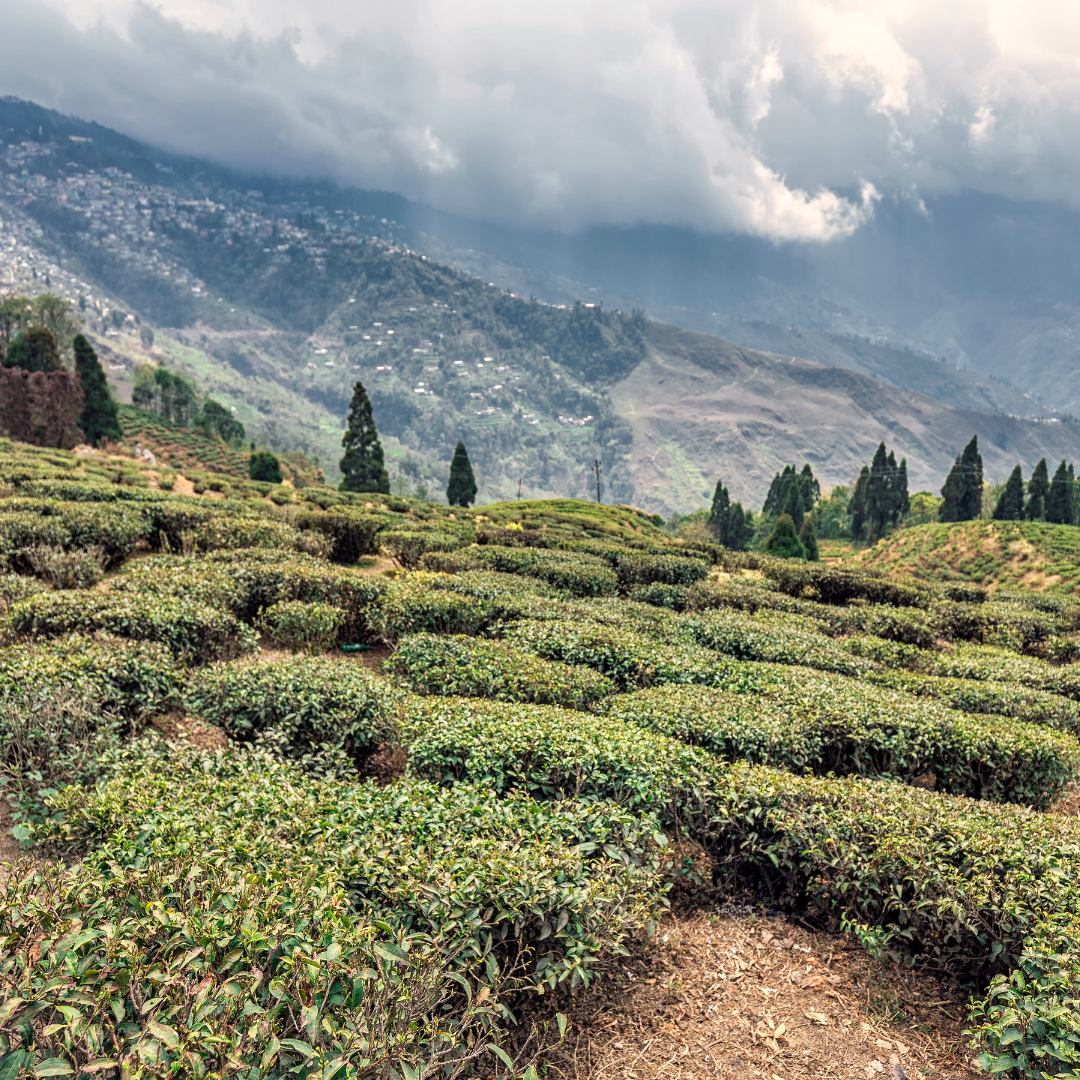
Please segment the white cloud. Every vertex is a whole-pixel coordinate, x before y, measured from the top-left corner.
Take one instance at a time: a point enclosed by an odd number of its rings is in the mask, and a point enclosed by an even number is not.
[[[239,167],[331,176],[344,183],[390,189],[471,215],[523,226],[563,228],[644,221],[741,230],[777,239],[824,240],[848,234],[869,217],[879,196],[916,200],[933,191],[972,187],[1023,197],[1076,200],[1070,178],[1080,163],[1080,12],[1062,0],[660,0],[402,0],[379,4],[323,0],[162,0],[153,9],[127,0],[8,0],[0,46],[0,89],[113,126],[169,149],[206,155]]]

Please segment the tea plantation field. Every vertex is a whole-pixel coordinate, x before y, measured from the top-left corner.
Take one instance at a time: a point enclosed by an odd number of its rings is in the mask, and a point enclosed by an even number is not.
[[[1072,1076],[1080,1058],[1080,821],[1052,807],[1080,771],[1080,605],[1039,592],[988,593],[979,584],[916,582],[671,540],[640,510],[568,501],[506,503],[464,511],[394,498],[236,482],[217,497],[174,495],[138,472],[0,440],[0,769],[24,859],[0,872],[0,1077],[68,1076],[536,1077],[563,1024],[559,1006],[631,951],[644,949],[674,890],[690,905],[761,901],[821,929],[853,932],[901,961],[956,979],[970,990],[969,1027],[983,1066],[1004,1076]],[[180,717],[221,730],[229,744],[164,739],[158,732]],[[537,994],[554,1001],[550,1023],[526,1043],[516,1018]],[[387,656],[380,671],[360,659],[372,644]]]

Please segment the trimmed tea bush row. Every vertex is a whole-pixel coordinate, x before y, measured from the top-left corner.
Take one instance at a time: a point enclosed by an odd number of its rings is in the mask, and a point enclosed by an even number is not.
[[[684,616],[681,621],[686,635],[700,646],[740,659],[773,662],[796,665],[848,675],[858,675],[868,670],[868,665],[847,653],[818,631],[806,628],[793,620],[801,617],[774,613],[764,618],[719,609]]]
[[[618,589],[619,581],[613,570],[601,559],[593,556],[530,548],[512,548],[484,545],[470,551],[490,569],[537,578],[575,597],[613,595]]]
[[[524,619],[506,627],[503,632],[506,640],[545,659],[590,667],[608,677],[622,690],[666,683],[724,685],[730,664],[709,650],[685,643],[664,641],[641,632],[585,621]]]
[[[42,592],[46,591],[47,587],[35,579],[13,574],[0,574],[0,616],[4,615],[12,604]]]
[[[701,747],[730,761],[742,759],[804,773],[893,777],[908,781],[930,774],[939,790],[993,800],[1045,807],[1080,770],[1080,747],[1073,736],[1017,721],[974,717],[902,694],[860,684],[839,676],[817,674],[791,679],[782,670],[750,671],[736,694],[703,687],[662,686],[612,698],[599,706],[603,713]],[[757,686],[748,691],[756,676]]]
[[[422,633],[404,639],[383,669],[385,673],[398,676],[414,691],[425,694],[492,698],[504,701],[525,701],[583,710],[613,693],[615,688],[610,680],[590,669],[546,661],[502,642],[459,636],[445,636]]]
[[[940,654],[921,654],[913,668],[929,675],[1007,683],[1052,692],[1080,702],[1080,671],[1071,666],[1057,667],[1037,658],[1020,656],[1003,649],[987,646],[966,646]]]
[[[917,696],[938,699],[952,708],[969,713],[1007,716],[1080,734],[1080,704],[1058,694],[1005,683],[923,675],[906,671],[870,672],[865,679]]]
[[[348,614],[340,608],[319,602],[281,601],[265,609],[258,621],[259,630],[278,643],[295,651],[302,650],[314,653],[322,652],[339,642]]]
[[[723,764],[657,733],[596,727],[584,732],[556,709],[424,699],[424,716],[412,721],[410,757],[417,771],[445,779],[481,777],[500,791],[521,787],[550,794],[610,796],[656,811],[669,825],[678,825],[706,845],[725,891],[751,887],[782,907],[806,912],[835,928],[841,915],[878,929],[890,950],[979,981],[1013,968],[1038,924],[1052,915],[1058,920],[1080,914],[1080,822],[1034,814],[1019,808],[874,781],[797,777],[746,763]],[[1061,994],[1025,984],[1019,995],[1030,1016],[1048,1025],[1062,1022]]]
[[[412,569],[420,566],[422,557],[429,552],[453,552],[462,546],[463,541],[457,536],[449,532],[431,530],[403,529],[386,530],[378,535],[378,539],[381,551],[395,560],[399,566]]]
[[[51,637],[78,632],[91,633],[101,631],[121,637],[162,643],[177,657],[196,664],[251,652],[257,648],[257,638],[254,632],[229,613],[197,602],[175,597],[109,595],[76,591],[43,593],[15,603],[6,618],[13,631],[23,635]]]
[[[521,795],[499,800],[489,789],[463,785],[450,790],[408,780],[386,786],[314,780],[255,751],[201,758],[175,751],[161,757],[145,751],[128,756],[110,781],[88,791],[69,788],[54,800],[56,816],[44,839],[98,849],[91,862],[125,868],[190,852],[205,865],[231,866],[273,881],[288,868],[291,881],[309,871],[331,888],[342,882],[355,911],[404,931],[431,935],[455,968],[486,978],[526,963],[538,983],[587,982],[595,963],[624,951],[627,941],[660,912],[662,889],[655,861],[660,850],[654,821],[636,818],[618,806],[585,799],[560,805],[538,803]]]
[[[444,975],[442,959],[427,939],[392,935],[349,913],[338,881],[329,885],[309,869],[291,880],[277,873],[255,879],[246,869],[202,858],[202,853],[169,856],[120,871],[86,866],[36,869],[25,863],[0,888],[0,921],[6,935],[0,961],[0,1070],[6,1076],[51,1076],[120,1071],[123,1076],[202,1075],[257,1076],[278,1080],[303,1072],[322,1076],[441,1075],[458,1076],[469,1067],[454,1052],[484,1035],[499,1011],[495,998],[448,1019],[440,1007],[455,987]]]
[[[105,710],[134,718],[142,713],[167,712],[178,700],[183,678],[169,650],[163,645],[148,641],[136,641],[102,635],[73,634],[14,646],[0,652],[0,695],[56,697],[61,690],[85,694]]]
[[[279,729],[295,748],[310,749],[325,745],[340,747],[355,760],[394,736],[402,696],[353,660],[296,657],[282,661],[251,660],[216,664],[199,672],[188,684],[183,695],[184,710],[224,729],[229,735],[246,741],[263,730]]]

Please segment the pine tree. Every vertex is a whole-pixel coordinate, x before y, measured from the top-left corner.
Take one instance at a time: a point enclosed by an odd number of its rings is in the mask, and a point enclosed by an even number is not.
[[[475,501],[477,485],[464,443],[459,440],[455,448],[450,468],[450,473],[446,493],[448,503],[452,506],[469,507]]]
[[[1032,521],[1044,519],[1045,514],[1046,502],[1049,491],[1048,469],[1046,459],[1042,458],[1036,466],[1028,483],[1028,499],[1025,509],[1025,516]]]
[[[980,518],[982,506],[982,458],[978,451],[977,436],[973,438],[957,458],[942,489],[943,502],[939,512],[939,519],[943,522],[958,522]]]
[[[371,402],[361,382],[356,381],[349,412],[347,429],[342,441],[345,453],[339,464],[343,477],[340,486],[340,490],[360,493],[367,492],[389,494],[390,488],[389,479],[384,462],[384,454],[374,423]]]
[[[1072,496],[1072,486],[1069,480],[1067,462],[1062,460],[1051,481],[1046,503],[1046,520],[1051,523],[1062,524],[1072,524],[1073,517]]]
[[[744,510],[741,503],[737,502],[732,504],[729,510],[727,538],[726,546],[733,551],[746,551],[753,536],[754,530],[752,512]]]
[[[98,446],[103,438],[118,442],[122,437],[116,404],[111,395],[104,372],[94,349],[84,335],[78,333],[73,343],[76,371],[84,393],[83,408],[79,423],[90,445]]]
[[[791,517],[796,531],[800,530],[806,513],[809,508],[804,504],[804,491],[802,483],[798,481],[798,477],[793,477],[794,482],[789,483],[784,502],[781,509],[782,513]]]
[[[279,461],[274,454],[268,451],[256,451],[249,457],[249,478],[255,481],[277,484],[282,482],[283,476]]]
[[[867,497],[870,480],[870,471],[868,466],[863,466],[855,485],[849,507],[849,511],[852,519],[851,526],[852,538],[857,542],[863,539],[867,522]]]
[[[1001,521],[1012,520],[1022,520],[1024,516],[1024,486],[1021,467],[1018,463],[1009,477],[993,512],[993,519]]]
[[[819,561],[819,548],[812,514],[807,514],[799,535],[799,540],[805,551],[805,556],[808,561]]]
[[[786,514],[781,514],[772,532],[761,549],[763,553],[783,558],[796,559],[806,559],[806,552],[795,530],[792,518]]]
[[[4,367],[17,367],[29,372],[54,372],[62,370],[62,366],[56,340],[51,332],[43,327],[33,326],[18,333],[12,341],[4,358]]]
[[[902,458],[897,469],[897,482],[895,504],[896,516],[894,523],[898,524],[910,513],[910,500],[906,458]]]
[[[716,485],[709,515],[706,521],[707,527],[721,545],[730,547],[728,540],[730,511],[731,505],[728,491],[721,478]]]

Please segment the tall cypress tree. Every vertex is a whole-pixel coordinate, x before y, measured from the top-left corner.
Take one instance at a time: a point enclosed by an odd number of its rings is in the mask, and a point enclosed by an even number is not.
[[[740,502],[736,502],[730,505],[728,517],[727,539],[724,544],[732,551],[745,551],[753,536],[754,529],[752,512],[744,510]]]
[[[722,479],[718,479],[708,517],[706,523],[709,530],[716,538],[719,543],[725,546],[730,546],[728,540],[730,509],[731,505],[728,490],[724,485]]]
[[[1042,520],[1045,516],[1046,502],[1049,491],[1048,469],[1045,457],[1037,464],[1028,483],[1028,499],[1025,509],[1025,515],[1028,520]]]
[[[347,429],[342,441],[345,453],[340,462],[340,468],[343,475],[339,490],[361,493],[365,492],[389,494],[390,488],[388,474],[385,468],[383,451],[374,422],[371,403],[367,393],[361,382],[356,381],[349,412]]]
[[[944,522],[955,522],[978,519],[981,513],[983,465],[977,442],[977,435],[969,443],[957,458],[942,489],[943,502],[939,512],[939,519]]]
[[[906,458],[902,458],[897,469],[897,476],[895,497],[894,501],[895,523],[899,524],[910,512],[910,500]]]
[[[1011,520],[1022,520],[1024,516],[1024,486],[1021,467],[1018,463],[1010,475],[993,512],[993,518],[1000,521]]]
[[[1069,480],[1067,462],[1062,460],[1051,481],[1046,503],[1046,520],[1051,523],[1064,524],[1072,524],[1073,515],[1072,498],[1072,485]]]
[[[122,437],[116,404],[111,395],[104,372],[94,349],[84,335],[79,334],[74,338],[73,345],[76,371],[82,387],[84,396],[83,408],[79,423],[90,445],[98,446],[103,438],[118,442]]]
[[[804,487],[797,477],[793,477],[793,482],[789,483],[781,511],[792,518],[793,524],[797,532],[801,529],[805,515],[809,509],[804,500]]]
[[[849,511],[852,521],[851,525],[852,537],[857,542],[863,538],[867,522],[867,497],[870,480],[870,471],[868,465],[863,467],[855,484],[849,507]]]
[[[807,514],[799,535],[799,540],[806,552],[805,558],[809,561],[819,561],[819,548],[812,514]]]
[[[447,501],[452,506],[468,507],[475,501],[477,485],[464,443],[459,439],[451,462],[449,479],[446,491]]]

